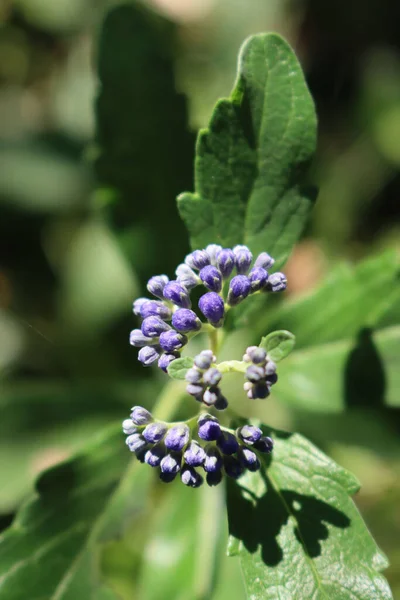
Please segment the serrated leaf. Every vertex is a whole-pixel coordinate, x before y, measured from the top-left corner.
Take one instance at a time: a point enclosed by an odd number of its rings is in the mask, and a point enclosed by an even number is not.
[[[193,365],[193,357],[184,357],[183,358],[179,358],[170,363],[167,370],[171,378],[179,380],[184,380],[187,372]]]
[[[295,345],[295,336],[288,331],[284,330],[275,331],[262,338],[259,346],[266,350],[270,359],[275,362],[278,362],[290,354]]]
[[[228,515],[231,538],[229,550],[239,555],[248,597],[254,600],[292,600],[356,600],[390,600],[392,597],[386,579],[378,572],[387,567],[387,560],[374,541],[350,497],[360,487],[354,476],[336,464],[307,440],[298,434],[290,435],[264,428],[264,432],[273,436],[275,445],[270,464],[265,461],[260,472],[246,474],[239,481],[228,485]]]
[[[283,263],[302,231],[314,202],[316,193],[303,185],[304,174],[315,150],[316,140],[316,118],[313,101],[307,88],[301,68],[291,48],[278,34],[259,34],[249,38],[242,47],[239,59],[237,82],[230,98],[220,100],[215,107],[208,129],[201,131],[197,143],[195,169],[195,193],[184,193],[178,199],[178,209],[189,231],[193,249],[216,241],[226,247],[245,242],[256,254],[267,249],[277,260],[277,266]]]

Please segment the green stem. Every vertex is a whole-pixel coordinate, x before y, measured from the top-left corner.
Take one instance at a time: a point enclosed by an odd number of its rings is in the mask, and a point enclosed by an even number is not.
[[[218,330],[214,328],[209,333],[210,344],[210,348],[214,355],[217,356],[219,348]]]
[[[231,360],[233,361],[225,361],[220,363],[216,365],[216,368],[222,373],[234,372],[241,373],[245,373],[249,365],[243,361]]]

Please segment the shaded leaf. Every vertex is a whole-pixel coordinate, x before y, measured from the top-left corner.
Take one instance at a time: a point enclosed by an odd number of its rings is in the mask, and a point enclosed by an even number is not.
[[[275,362],[278,362],[290,354],[295,345],[295,336],[288,331],[282,330],[278,331],[274,331],[261,339],[260,346],[266,350],[270,359]]]
[[[187,372],[193,365],[193,357],[182,357],[184,358],[179,358],[173,361],[168,367],[168,373],[172,379],[184,380]]]

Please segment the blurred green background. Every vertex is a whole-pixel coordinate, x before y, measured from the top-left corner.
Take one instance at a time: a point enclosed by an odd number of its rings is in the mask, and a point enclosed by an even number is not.
[[[339,262],[359,260],[400,243],[400,3],[394,0],[334,0],[151,0],[123,5],[111,0],[0,0],[0,433],[0,524],[6,528],[41,470],[66,458],[106,423],[124,419],[130,406],[137,401],[150,407],[165,379],[151,370],[139,369],[135,352],[128,344],[129,331],[136,325],[131,313],[132,298],[144,294],[146,279],[157,272],[170,274],[189,250],[187,236],[174,204],[177,193],[193,189],[193,157],[197,129],[206,126],[216,99],[229,94],[235,77],[238,48],[249,34],[274,30],[285,36],[297,51],[318,109],[319,143],[311,177],[321,190],[309,227],[286,267],[289,300],[316,288]],[[392,561],[386,576],[400,599],[400,484],[399,409],[382,408],[351,410],[345,416],[309,414],[272,399],[262,416],[270,425],[302,432],[360,479],[363,487],[356,500],[377,541]],[[234,584],[217,592],[216,598],[238,598],[233,560],[224,566]],[[129,563],[121,568],[120,585],[129,569]],[[164,548],[154,543],[161,561]]]

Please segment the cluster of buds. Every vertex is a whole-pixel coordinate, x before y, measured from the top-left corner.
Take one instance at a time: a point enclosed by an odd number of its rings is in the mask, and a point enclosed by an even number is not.
[[[243,386],[249,399],[264,399],[270,395],[271,386],[277,382],[278,378],[276,371],[276,363],[268,359],[266,351],[262,348],[256,346],[252,346],[247,348],[246,352],[243,357],[243,361],[251,364],[246,370],[245,376],[247,380]]]
[[[135,453],[138,459],[159,470],[160,479],[165,482],[173,481],[178,474],[185,485],[195,488],[200,486],[204,480],[202,475],[197,469],[203,469],[208,485],[213,486],[221,482],[224,473],[235,479],[241,476],[246,470],[255,471],[260,468],[258,453],[271,453],[273,446],[272,439],[263,435],[260,428],[250,425],[244,425],[234,432],[221,426],[216,418],[208,414],[202,414],[198,417],[187,422],[169,424],[155,420],[150,412],[143,407],[134,406],[130,418],[123,421],[123,431],[127,435],[126,442],[130,450]]]
[[[207,406],[213,406],[218,410],[224,410],[229,404],[219,388],[219,384],[222,378],[222,373],[215,367],[211,366],[217,359],[210,350],[204,350],[194,358],[194,366],[187,371],[185,378],[188,383],[186,391],[198,401],[203,403]]]

